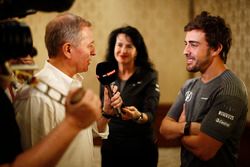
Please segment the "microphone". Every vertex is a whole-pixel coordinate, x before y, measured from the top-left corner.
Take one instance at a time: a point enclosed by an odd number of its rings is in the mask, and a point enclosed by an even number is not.
[[[103,86],[104,85],[108,90],[108,94],[110,98],[113,96],[113,92],[111,88],[111,86],[115,85],[115,81],[117,77],[117,72],[114,64],[110,62],[106,61],[105,62],[101,62],[97,64],[96,68],[96,72],[97,78]],[[117,108],[115,109],[119,117],[121,116],[122,112],[120,108]]]

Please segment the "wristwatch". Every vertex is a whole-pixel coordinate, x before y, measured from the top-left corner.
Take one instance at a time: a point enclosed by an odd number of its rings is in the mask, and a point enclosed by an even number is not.
[[[184,128],[184,136],[186,136],[190,135],[190,133],[191,121],[187,121]]]
[[[105,113],[102,109],[102,116],[107,119],[110,119],[115,117],[115,116]]]
[[[144,113],[140,112],[140,116],[134,120],[137,121],[135,122],[140,123],[143,119],[143,114]]]

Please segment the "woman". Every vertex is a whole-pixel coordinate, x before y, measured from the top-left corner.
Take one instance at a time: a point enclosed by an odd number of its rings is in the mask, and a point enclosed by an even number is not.
[[[109,135],[108,139],[103,139],[101,148],[102,160],[102,167],[140,166],[147,167],[157,167],[158,157],[158,149],[154,134],[154,122],[160,94],[159,90],[157,73],[149,59],[147,49],[142,36],[136,28],[129,26],[118,28],[112,31],[109,37],[108,46],[106,54],[106,60],[113,63],[117,69],[117,78],[115,82],[119,89],[125,107],[122,108],[122,117],[112,117],[111,119],[106,115],[111,112],[104,108],[104,116],[110,119],[109,124]],[[101,97],[103,100],[104,88],[101,85]]]

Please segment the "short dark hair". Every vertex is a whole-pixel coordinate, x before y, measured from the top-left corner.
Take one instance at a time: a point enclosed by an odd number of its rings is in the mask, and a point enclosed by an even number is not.
[[[205,33],[206,41],[207,41],[209,46],[213,48],[217,49],[220,43],[223,47],[222,50],[219,55],[226,65],[227,57],[227,55],[230,49],[232,41],[232,33],[230,27],[226,24],[224,19],[219,16],[211,16],[207,11],[203,11],[198,15],[183,28],[185,32],[197,29],[201,30]]]

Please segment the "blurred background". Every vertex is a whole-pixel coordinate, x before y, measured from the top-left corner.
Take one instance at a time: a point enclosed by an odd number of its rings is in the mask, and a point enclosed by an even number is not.
[[[104,53],[107,46],[107,41],[108,35],[113,29],[123,25],[131,25],[137,27],[144,37],[146,43],[149,51],[150,57],[159,73],[159,81],[161,92],[160,104],[170,104],[174,101],[179,89],[186,79],[193,76],[185,71],[185,59],[183,55],[184,43],[184,39],[185,35],[183,29],[191,17],[192,18],[203,10],[206,10],[212,14],[222,16],[231,26],[233,34],[233,44],[229,53],[227,65],[245,82],[249,93],[250,89],[250,37],[249,33],[250,27],[250,0],[157,0],[75,0],[75,1],[69,12],[79,15],[92,22],[94,27],[94,31],[97,54],[93,59],[88,72],[84,74],[85,82],[85,86],[91,88],[97,93],[99,93],[99,83],[95,75],[95,68],[97,63],[103,61],[104,57]],[[38,56],[34,57],[36,62],[41,69],[47,57],[47,53],[45,47],[44,40],[45,26],[51,18],[55,17],[58,13],[37,12],[36,14],[26,17],[20,20],[24,21],[31,27],[34,43],[38,50]],[[250,120],[250,116],[248,113],[248,120]]]
[[[130,25],[139,29],[143,36],[149,52],[150,57],[159,73],[159,81],[161,93],[160,102],[156,125],[157,130],[168,109],[174,101],[177,94],[184,81],[200,74],[193,74],[186,72],[185,66],[185,59],[183,55],[184,43],[185,35],[183,29],[187,22],[197,14],[204,10],[208,11],[213,15],[221,15],[231,27],[233,36],[233,41],[231,49],[228,56],[227,66],[239,76],[245,82],[249,94],[250,90],[250,37],[249,33],[250,29],[250,0],[152,0],[75,0],[75,1],[69,12],[79,15],[92,22],[94,29],[95,40],[97,55],[93,58],[88,72],[83,74],[85,79],[84,86],[92,89],[99,94],[99,82],[96,78],[95,72],[96,64],[104,60],[104,55],[107,44],[108,35],[114,29],[123,25]],[[29,25],[32,31],[34,46],[38,49],[38,54],[35,58],[35,61],[41,69],[47,57],[44,41],[45,26],[50,20],[58,14],[58,12],[37,12],[36,14],[20,19]],[[159,159],[159,166],[166,166],[175,167],[179,166],[179,146],[178,142],[168,143],[159,135],[160,156]],[[250,123],[250,114],[248,111],[248,122],[246,130],[243,136],[240,154],[240,166],[247,166],[248,162],[249,149]],[[100,159],[98,141],[96,147],[96,166],[100,166]]]

